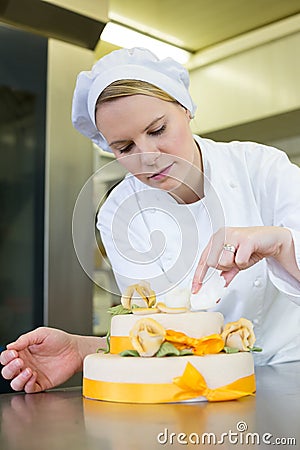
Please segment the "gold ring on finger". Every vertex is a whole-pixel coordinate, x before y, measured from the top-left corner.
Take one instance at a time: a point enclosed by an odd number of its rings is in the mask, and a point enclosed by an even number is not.
[[[223,250],[233,252],[231,253],[236,254],[237,249],[236,248],[235,246],[231,244],[225,243],[223,246]]]

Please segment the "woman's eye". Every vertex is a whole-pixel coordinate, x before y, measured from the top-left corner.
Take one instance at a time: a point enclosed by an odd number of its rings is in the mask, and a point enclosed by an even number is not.
[[[160,128],[149,133],[152,135],[159,135],[163,133],[165,131],[166,127],[165,125],[162,125]]]
[[[133,145],[134,144],[129,144],[129,145],[123,148],[119,149],[118,150],[120,154],[126,153],[128,152],[132,149]]]

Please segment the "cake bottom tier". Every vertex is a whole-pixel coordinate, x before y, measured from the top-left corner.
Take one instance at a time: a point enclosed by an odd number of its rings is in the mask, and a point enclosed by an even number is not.
[[[89,355],[85,358],[83,376],[83,395],[87,398],[108,401],[127,403],[167,403],[187,401],[220,401],[236,399],[248,395],[252,395],[255,391],[255,381],[253,357],[249,352],[240,352],[242,353],[199,356],[165,357],[161,358],[123,357],[117,355],[96,353]]]

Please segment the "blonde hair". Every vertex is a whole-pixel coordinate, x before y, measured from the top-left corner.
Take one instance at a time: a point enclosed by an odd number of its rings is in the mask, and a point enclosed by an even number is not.
[[[111,101],[121,97],[136,95],[146,95],[158,98],[165,101],[172,102],[179,104],[175,99],[163,90],[156,86],[144,81],[131,79],[126,79],[122,80],[119,80],[112,83],[104,89],[98,98],[96,104],[96,111],[99,106],[105,102]]]

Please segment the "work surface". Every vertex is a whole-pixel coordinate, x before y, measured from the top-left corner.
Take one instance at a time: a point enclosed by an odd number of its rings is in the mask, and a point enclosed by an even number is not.
[[[300,362],[280,365],[257,368],[257,393],[255,397],[249,397],[236,401],[213,403],[142,405],[108,403],[83,399],[80,387],[37,394],[0,394],[1,423],[0,450],[111,450],[150,450],[162,448],[249,448],[300,448]]]

